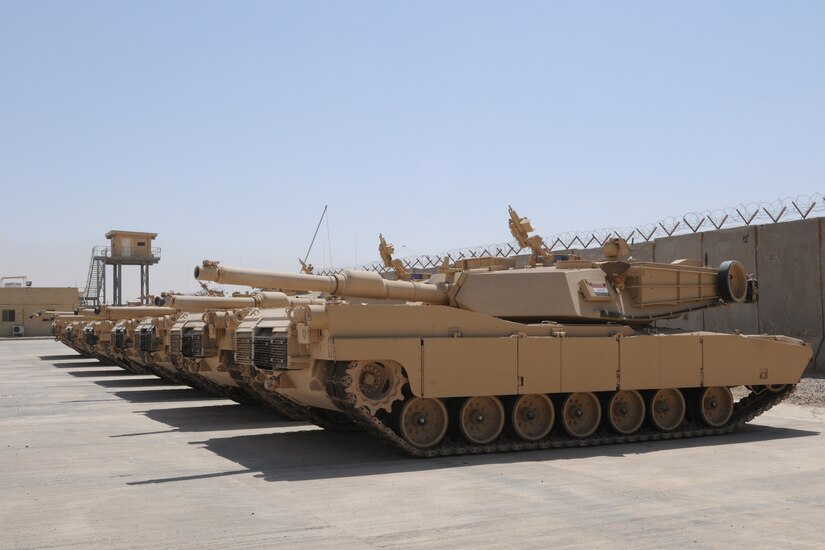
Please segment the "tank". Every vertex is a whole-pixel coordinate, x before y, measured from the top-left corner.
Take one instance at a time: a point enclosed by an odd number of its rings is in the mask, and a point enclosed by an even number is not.
[[[198,372],[185,362],[185,358],[181,353],[180,327],[185,326],[191,316],[198,317],[199,313],[182,312],[177,308],[184,305],[183,300],[174,307],[164,307],[164,315],[142,317],[130,320],[120,328],[124,333],[125,353],[131,363],[142,367],[159,377],[174,383],[183,384],[220,397],[226,397],[241,402],[249,401],[232,387],[217,384],[208,377],[200,376]],[[200,298],[201,302],[186,302],[186,307],[195,311],[199,310],[203,311],[215,305],[208,297],[190,297],[186,298]]]
[[[234,320],[234,316],[227,311],[219,311],[209,317],[213,322],[209,325],[204,319],[206,313],[183,313],[177,317],[170,330],[170,358],[184,377],[193,379],[199,387],[207,388],[211,393],[223,396],[241,403],[256,403],[254,396],[244,391],[237,383],[229,372],[229,366],[234,362],[234,350],[232,344],[233,330],[237,324]]]
[[[526,218],[519,218],[511,208],[510,230],[533,251],[525,267],[517,267],[516,259],[489,257],[460,260],[425,283],[385,280],[373,273],[350,270],[331,276],[280,273],[229,267],[207,260],[194,271],[198,280],[274,289],[318,291],[333,297],[325,304],[297,305],[286,309],[270,331],[264,387],[301,404],[341,412],[373,434],[413,456],[433,456],[577,446],[729,433],[788,396],[812,358],[811,348],[804,341],[777,335],[751,335],[680,331],[656,326],[656,321],[711,307],[730,307],[757,299],[757,284],[734,259],[712,268],[690,259],[669,263],[641,262],[626,257],[628,245],[620,239],[606,243],[602,262],[555,256],[545,249]],[[358,303],[362,299],[407,300],[404,304]],[[735,401],[730,388],[745,386],[745,396]],[[252,361],[265,342],[254,341]]]
[[[186,318],[187,313],[175,313],[156,317],[146,317],[138,320],[135,328],[134,345],[128,349],[130,361],[143,367],[160,378],[179,384],[187,385],[216,396],[233,398],[237,397],[212,383],[208,380],[191,372],[181,360],[180,353],[180,341],[173,336],[173,328],[180,323],[182,318]]]
[[[285,294],[277,292],[261,292],[249,295],[233,297],[180,295],[168,294],[156,300],[155,307],[113,307],[102,309],[100,313],[113,317],[128,317],[132,319],[114,328],[115,332],[120,331],[125,353],[130,363],[140,366],[158,376],[173,382],[188,385],[217,396],[226,397],[242,403],[251,403],[254,399],[239,387],[227,370],[227,365],[231,363],[233,351],[231,344],[234,334],[217,327],[207,328],[203,318],[206,312],[223,313],[228,308],[247,308],[258,305],[276,306],[292,303]],[[295,303],[312,303],[306,299],[300,299]]]
[[[354,427],[348,417],[326,410],[313,411],[265,389],[256,379],[257,373],[254,368],[236,362],[236,351],[239,340],[243,348],[245,331],[237,332],[239,326],[254,326],[267,317],[270,311],[283,311],[283,306],[323,304],[325,300],[306,296],[291,296],[278,292],[260,292],[253,295],[227,298],[217,300],[206,297],[173,297],[165,302],[173,306],[191,310],[209,308],[205,313],[184,312],[176,318],[170,330],[169,352],[171,361],[183,375],[197,377],[201,385],[206,384],[213,392],[244,403],[254,402],[267,406],[283,417],[294,420],[307,420],[327,429],[344,430]],[[220,307],[238,307],[241,309],[216,309]]]
[[[84,326],[91,320],[100,317],[92,312],[78,312],[64,315],[60,314],[55,315],[53,324],[53,328],[55,339],[74,350],[84,357],[94,357],[89,352],[84,341]]]
[[[161,308],[148,306],[102,306],[94,309],[95,318],[87,323],[84,328],[84,343],[88,352],[105,364],[115,364],[134,374],[145,374],[152,371],[144,366],[129,359],[127,343],[134,343],[130,336],[134,335],[126,331],[126,327],[134,327],[135,320],[146,317],[162,315],[172,310],[168,308]]]
[[[230,372],[240,386],[280,414],[288,418],[305,420],[330,431],[351,431],[359,429],[349,415],[325,406],[317,407],[314,403],[297,400],[281,393],[272,391],[266,387],[265,383],[273,368],[273,360],[277,359],[282,350],[276,337],[288,325],[287,308],[257,309],[244,311],[243,317],[236,316],[238,324],[234,331],[234,361],[229,368]],[[324,300],[318,300],[322,305]]]
[[[109,350],[111,339],[111,329],[114,324],[110,321],[102,319],[89,320],[83,327],[83,343],[88,353],[97,358],[101,363],[110,365],[115,364],[111,357]]]
[[[121,363],[128,363],[134,368],[138,370],[147,370],[142,366],[131,361],[130,357],[139,340],[135,336],[136,329],[139,323],[139,319],[135,318],[129,319],[122,319],[115,322],[112,328],[110,337],[111,341],[110,352],[115,360]]]

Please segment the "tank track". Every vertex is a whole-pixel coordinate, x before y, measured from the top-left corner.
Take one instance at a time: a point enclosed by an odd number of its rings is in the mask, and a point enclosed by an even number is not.
[[[484,454],[545,449],[570,448],[688,438],[715,435],[729,434],[782,401],[794,391],[795,386],[788,386],[781,391],[775,393],[767,390],[752,392],[735,403],[732,416],[726,424],[717,428],[711,428],[697,422],[686,419],[678,429],[667,433],[645,426],[632,435],[620,435],[601,428],[590,437],[580,439],[569,436],[557,427],[544,439],[533,442],[518,439],[503,432],[501,437],[494,442],[484,445],[472,444],[462,439],[451,437],[450,432],[436,447],[420,449],[411,445],[379,418],[370,414],[365,407],[355,408],[353,396],[344,390],[351,383],[344,364],[339,364],[328,369],[327,390],[334,403],[343,411],[347,412],[364,430],[412,457],[427,458],[474,454]],[[395,415],[386,415],[387,419],[394,419]]]
[[[109,364],[114,364],[133,374],[150,374],[168,382],[196,389],[209,394],[227,398],[244,405],[257,404],[244,392],[238,388],[228,388],[185,371],[179,368],[173,372],[148,362],[144,366],[128,359],[111,359]]]
[[[259,404],[242,388],[235,388],[218,384],[211,380],[188,371],[184,367],[178,366],[175,373],[181,383],[215,396],[229,399],[241,404],[247,405],[252,404]]]
[[[343,432],[360,431],[360,427],[353,422],[341,422],[341,418],[330,415],[327,410],[301,405],[280,394],[266,389],[263,383],[259,382],[256,377],[256,373],[252,367],[235,364],[228,369],[232,376],[241,388],[258,399],[260,403],[275,410],[280,415],[290,420],[307,421],[329,431]]]
[[[132,362],[127,359],[123,358],[113,358],[113,360],[116,365],[133,374],[152,374],[144,367],[136,363]]]

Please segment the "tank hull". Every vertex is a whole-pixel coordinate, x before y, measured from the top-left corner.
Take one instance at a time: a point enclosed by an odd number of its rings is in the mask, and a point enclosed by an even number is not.
[[[465,447],[474,452],[509,441],[516,448],[537,448],[559,436],[584,445],[595,435],[628,437],[652,426],[648,439],[695,431],[699,435],[723,431],[757,409],[761,411],[786,395],[799,380],[813,353],[804,341],[780,336],[637,330],[626,325],[525,324],[444,306],[430,305],[360,305],[345,303],[294,307],[271,327],[272,350],[277,339],[285,356],[258,370],[266,388],[299,404],[343,412],[364,427],[386,439],[400,438],[400,447],[414,456],[438,456],[450,452],[442,445]],[[416,407],[423,407],[419,418],[444,416],[445,432],[430,444],[417,443],[401,426]],[[542,437],[518,436],[520,424],[534,426],[534,418],[521,422],[525,406],[528,414],[553,414],[544,426],[529,428]],[[734,402],[729,388],[748,386],[750,399],[742,404]],[[490,431],[492,437],[475,438],[473,430]],[[590,418],[588,429],[579,429],[584,419]],[[501,424],[486,426],[492,416]]]

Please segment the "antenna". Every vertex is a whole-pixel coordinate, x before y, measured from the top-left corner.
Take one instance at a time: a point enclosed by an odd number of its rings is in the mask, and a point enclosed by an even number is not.
[[[323,211],[319,220],[317,226],[310,244],[305,256],[302,261],[300,258],[299,261],[302,267],[301,271],[305,273],[311,274],[313,269],[311,265],[306,263],[306,262],[311,251],[317,236],[318,231],[327,211],[328,205],[325,205]]]

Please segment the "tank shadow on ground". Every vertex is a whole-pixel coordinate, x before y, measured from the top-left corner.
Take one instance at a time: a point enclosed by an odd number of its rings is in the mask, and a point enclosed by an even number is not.
[[[103,387],[110,388],[149,387],[160,386],[180,386],[180,384],[162,379],[152,375],[130,375],[130,377],[113,380],[96,380],[94,383]]]
[[[177,388],[150,390],[126,390],[113,392],[113,395],[133,403],[169,402],[176,401],[207,400],[224,399],[189,387],[175,387]]]
[[[306,425],[306,422],[289,420],[278,415],[271,409],[255,405],[244,405],[232,403],[228,404],[146,410],[140,412],[151,419],[175,428],[182,432],[200,432],[245,429],[262,429]]]
[[[91,359],[85,358],[82,362],[62,363],[53,363],[52,366],[63,369],[70,368],[85,368],[90,367],[109,368],[113,365],[106,365],[102,363],[96,359]]]
[[[87,370],[67,371],[68,374],[77,377],[100,377],[123,376],[134,376],[134,375],[118,367],[107,366],[105,370],[101,369]]]
[[[77,354],[68,354],[64,355],[53,355],[39,356],[40,359],[46,361],[54,361],[76,359],[85,359],[81,355]]]
[[[225,472],[181,477],[146,480],[134,484],[164,483],[211,477],[252,473],[267,481],[296,481],[423,471],[464,466],[524,462],[544,462],[587,458],[599,456],[621,457],[667,450],[774,440],[819,435],[819,432],[754,425],[729,435],[629,444],[480,455],[468,455],[430,459],[418,459],[410,458],[365,433],[338,433],[315,429],[282,433],[216,438],[200,442],[193,442],[245,468]]]

